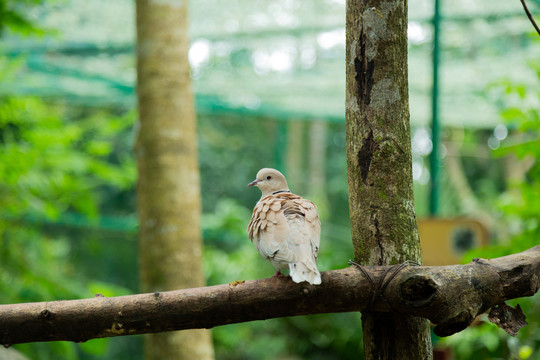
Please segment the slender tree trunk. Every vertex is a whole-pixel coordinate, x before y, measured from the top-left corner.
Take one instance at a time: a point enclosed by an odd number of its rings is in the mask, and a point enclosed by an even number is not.
[[[303,168],[302,169],[303,151],[303,136],[304,122],[297,120],[292,120],[287,123],[287,135],[286,158],[286,173],[288,184],[293,191],[297,193],[304,193],[301,189]]]
[[[313,121],[309,123],[309,136],[310,140],[309,147],[309,172],[310,186],[308,190],[309,198],[317,204],[321,218],[324,219],[329,213],[329,204],[326,189],[326,176],[325,172],[326,166],[326,145],[327,123],[323,121]]]
[[[137,0],[137,19],[138,93],[140,125],[136,145],[139,175],[138,188],[138,205],[140,225],[140,275],[142,291],[146,292],[161,291],[202,286],[204,282],[201,263],[200,205],[200,192],[196,137],[196,124],[187,53],[189,48],[187,32],[187,2]],[[210,332],[206,330],[191,330],[180,332],[147,335],[145,346],[145,359],[213,359],[213,350]]]
[[[325,173],[326,165],[326,142],[327,124],[323,121],[314,121],[310,123],[310,150],[309,154],[310,156],[309,160],[310,170],[310,184],[311,186],[310,193],[324,192],[326,179]]]
[[[501,238],[507,238],[507,228],[502,224],[499,225],[496,219],[487,211],[483,207],[468,182],[462,163],[459,149],[452,141],[455,137],[456,130],[450,130],[450,140],[444,142],[447,152],[444,163],[447,175],[454,189],[461,208],[461,212],[475,217],[479,220],[489,229],[495,229]]]
[[[348,0],[346,22],[346,119],[350,214],[355,260],[363,265],[385,265],[401,263],[407,260],[422,261],[415,216],[412,181],[407,72],[407,1],[386,1]],[[364,312],[362,316],[365,359],[432,359],[432,354],[428,320],[415,317],[390,313]]]

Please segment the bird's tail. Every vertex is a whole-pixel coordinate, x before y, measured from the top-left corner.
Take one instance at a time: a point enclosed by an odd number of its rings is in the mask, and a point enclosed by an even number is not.
[[[301,262],[289,263],[290,275],[294,282],[299,283],[305,281],[311,284],[316,285],[321,284],[321,276],[316,266],[309,266]]]

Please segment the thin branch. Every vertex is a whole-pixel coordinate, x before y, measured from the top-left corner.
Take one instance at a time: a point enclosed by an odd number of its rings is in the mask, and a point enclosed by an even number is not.
[[[538,34],[540,35],[540,29],[536,23],[525,2],[525,0],[520,0],[527,15],[534,28],[535,28]]]
[[[535,295],[540,285],[540,245],[523,252],[491,260],[476,260],[469,264],[437,267],[406,266],[389,282],[376,303],[371,305],[373,285],[365,274],[376,284],[384,279],[390,267],[386,266],[364,267],[365,273],[354,267],[322,272],[322,285],[296,284],[286,277],[256,280],[199,288],[107,298],[101,296],[88,299],[4,305],[0,305],[0,344],[9,345],[28,342],[65,340],[80,342],[95,338],[150,333],[197,328],[210,328],[221,325],[289,316],[325,313],[358,311],[399,312],[427,318],[437,325],[434,332],[443,337],[465,329],[477,315],[509,299]]]

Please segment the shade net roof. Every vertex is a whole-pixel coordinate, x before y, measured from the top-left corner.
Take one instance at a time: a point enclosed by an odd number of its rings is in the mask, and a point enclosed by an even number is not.
[[[189,13],[191,46],[189,52],[198,113],[228,113],[268,117],[286,120],[321,120],[343,122],[345,110],[345,0],[277,0],[273,1],[249,0],[191,0]],[[10,81],[4,77],[0,89],[2,93],[35,95],[90,106],[135,106],[136,77],[135,62],[135,2],[131,0],[65,0],[32,10],[31,16],[44,26],[57,31],[39,38],[23,38],[9,34],[3,38],[1,47],[10,60],[1,60],[6,64],[16,59],[22,64]],[[496,105],[489,86],[504,79],[528,83],[536,80],[528,63],[540,59],[539,45],[531,34],[533,30],[518,0],[455,0],[442,3],[440,83],[440,117],[443,125],[490,128],[500,123]],[[415,126],[428,126],[431,118],[433,32],[432,28],[433,0],[409,0],[409,68],[411,123]],[[530,6],[534,13],[540,8],[537,1],[530,0]]]

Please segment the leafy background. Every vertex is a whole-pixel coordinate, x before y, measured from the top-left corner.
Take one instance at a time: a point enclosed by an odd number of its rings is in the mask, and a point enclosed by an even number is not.
[[[108,296],[138,293],[135,191],[136,172],[132,149],[136,113],[134,100],[133,1],[87,2],[76,0],[0,0],[1,44],[4,55],[0,57],[0,303],[8,303],[91,297],[98,293]],[[192,43],[190,57],[198,111],[198,130],[203,203],[204,265],[208,285],[270,276],[272,269],[246,239],[245,228],[259,193],[245,187],[261,166],[275,166],[286,172],[294,191],[316,200],[323,218],[323,241],[319,269],[324,270],[343,268],[352,254],[349,230],[343,113],[344,81],[344,3],[340,1],[275,1],[272,5],[259,1],[230,1],[225,5],[206,0],[190,3]],[[456,157],[469,192],[458,186],[449,166],[443,168],[440,217],[470,216],[489,224],[490,247],[472,250],[462,257],[466,263],[473,257],[493,257],[521,251],[538,244],[540,207],[539,126],[540,90],[539,43],[534,37],[517,1],[455,2],[444,4],[441,116],[445,125],[441,147],[443,164]],[[357,359],[362,348],[359,313],[294,317],[220,327],[212,330],[218,359]],[[427,217],[428,159],[431,148],[429,121],[431,26],[432,1],[410,0],[409,36],[413,161],[417,215]],[[446,339],[434,339],[437,347],[449,347],[457,359],[534,359],[540,357],[540,301],[538,296],[519,300],[530,322],[514,339],[482,318],[478,325]],[[87,341],[82,344],[62,342],[14,345],[30,359],[142,359],[142,337],[137,336]],[[300,172],[290,168],[294,155],[300,160]],[[323,126],[322,139],[315,138],[314,125]],[[321,159],[311,155],[321,145],[325,153]],[[315,176],[323,179],[324,188],[313,186]],[[538,12],[537,2],[531,1],[531,9]]]

